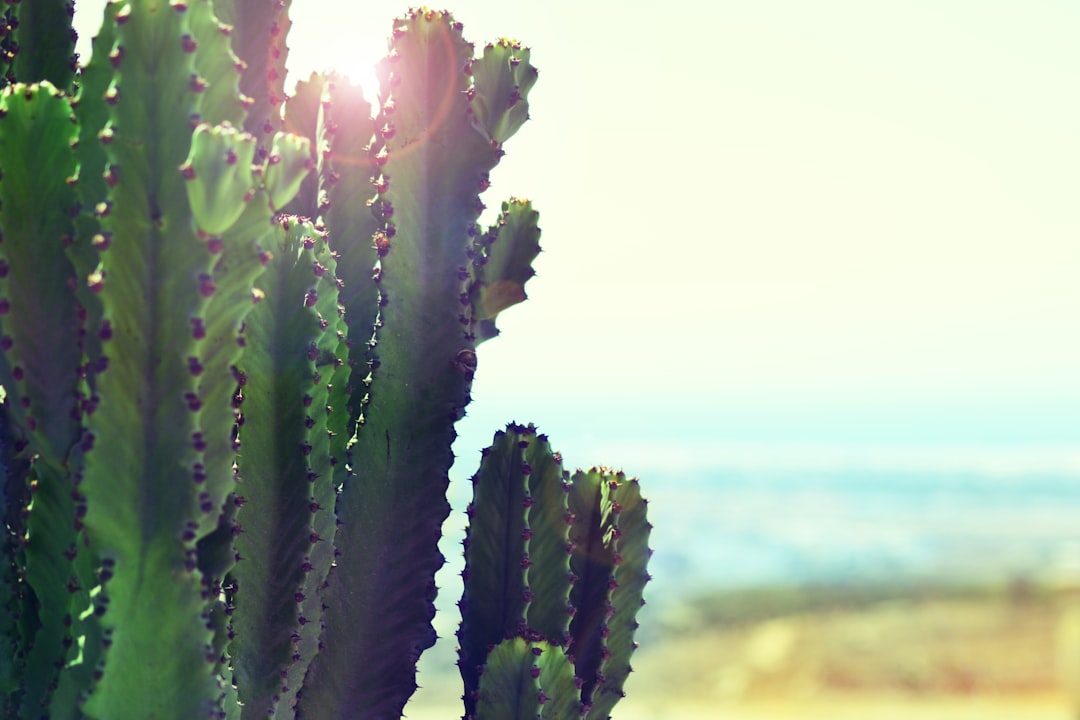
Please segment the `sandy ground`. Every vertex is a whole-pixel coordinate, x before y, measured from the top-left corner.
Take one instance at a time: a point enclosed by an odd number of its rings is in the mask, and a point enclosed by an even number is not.
[[[884,695],[855,697],[848,695],[833,695],[807,700],[787,699],[771,701],[761,700],[735,705],[707,705],[691,703],[669,706],[646,699],[637,703],[628,701],[616,709],[617,720],[762,720],[1075,720],[1069,715],[1064,697],[1056,695],[1024,697],[980,697],[960,698],[938,697],[913,698]]]
[[[875,602],[861,607],[816,609],[746,622],[697,621],[653,635],[634,657],[634,671],[626,688],[628,695],[613,711],[616,720],[1080,720],[1068,691],[1080,687],[1080,602],[1075,597],[1052,594],[1018,599],[1005,593],[961,598],[921,597]],[[410,720],[452,720],[460,717],[458,677],[440,673],[420,679],[427,686],[405,710]]]
[[[1070,715],[1064,697],[1049,694],[1030,697],[908,698],[885,695],[856,697],[841,695],[805,700],[756,701],[735,705],[718,704],[714,705],[662,698],[629,698],[617,706],[613,715],[616,720],[1075,720],[1076,715]],[[410,720],[455,720],[460,717],[461,707],[456,704],[414,707],[405,716]]]

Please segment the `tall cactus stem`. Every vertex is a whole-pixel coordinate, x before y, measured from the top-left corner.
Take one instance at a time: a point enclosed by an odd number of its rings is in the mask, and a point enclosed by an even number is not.
[[[244,421],[240,428],[239,484],[238,535],[234,544],[241,558],[231,573],[236,587],[232,626],[236,636],[229,649],[245,717],[286,717],[317,647],[322,613],[320,593],[333,559],[336,468],[344,469],[343,457],[333,457],[328,426],[334,371],[346,364],[338,355],[344,323],[338,313],[335,263],[324,240],[309,222],[284,217],[278,241],[264,248],[273,255],[255,290],[260,300],[248,317],[244,336],[247,349],[242,364]]]

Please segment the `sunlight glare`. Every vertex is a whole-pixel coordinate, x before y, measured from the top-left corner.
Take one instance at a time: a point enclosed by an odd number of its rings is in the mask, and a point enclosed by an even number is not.
[[[392,26],[390,19],[372,20],[373,13],[358,7],[354,2],[324,1],[305,4],[302,14],[294,11],[294,24],[290,31],[289,73],[285,89],[291,94],[297,80],[306,78],[314,71],[335,70],[362,86],[365,97],[374,107],[378,107],[378,85],[375,73],[375,65],[386,53]],[[296,15],[301,15],[300,22],[296,22]]]

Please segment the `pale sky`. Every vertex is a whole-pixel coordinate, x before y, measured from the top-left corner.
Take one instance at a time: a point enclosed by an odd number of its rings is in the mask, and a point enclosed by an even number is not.
[[[1080,99],[1080,8],[1066,0],[1020,3],[996,0],[665,1],[647,12],[607,0],[454,0],[451,8],[477,45],[505,34],[529,44],[541,77],[530,96],[532,120],[512,139],[485,201],[493,208],[507,195],[530,196],[541,213],[544,249],[526,302],[499,319],[504,335],[482,346],[474,397],[458,451],[470,465],[495,428],[509,420],[537,421],[572,464],[628,464],[606,454],[630,446],[636,461],[739,443],[1070,445],[1080,430]],[[359,77],[383,50],[392,19],[406,4],[348,0],[294,0],[290,65],[296,77],[330,64]],[[77,16],[87,40],[97,29],[101,0],[79,0]]]

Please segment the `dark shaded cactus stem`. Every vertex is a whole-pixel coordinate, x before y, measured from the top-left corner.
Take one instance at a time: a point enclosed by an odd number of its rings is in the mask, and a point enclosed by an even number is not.
[[[636,646],[633,637],[647,574],[649,524],[637,481],[610,469],[596,468],[569,476],[562,468],[562,459],[533,426],[510,425],[496,435],[473,479],[474,497],[467,510],[469,521],[465,543],[464,592],[460,604],[463,619],[459,631],[459,666],[465,686],[465,720],[488,720],[511,717],[566,718],[568,691],[575,713],[587,718],[606,719],[619,698],[630,669],[629,658]],[[555,656],[566,662],[565,671]]]

